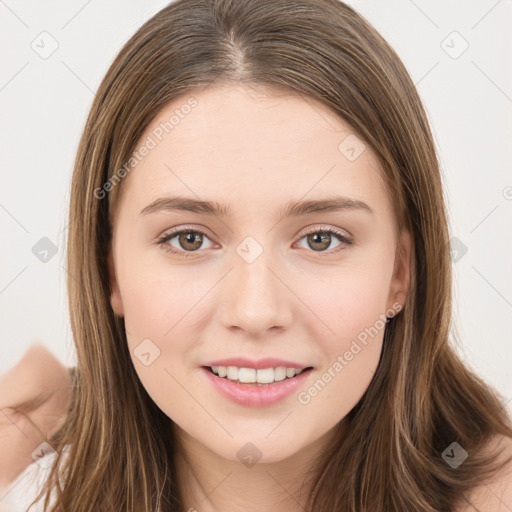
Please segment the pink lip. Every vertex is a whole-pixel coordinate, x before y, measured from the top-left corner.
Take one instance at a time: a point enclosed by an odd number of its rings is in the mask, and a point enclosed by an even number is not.
[[[313,365],[304,365],[300,363],[289,361],[273,358],[266,358],[256,361],[241,357],[237,357],[235,358],[231,358],[214,361],[205,363],[205,366],[234,366],[239,368],[243,367],[248,368],[261,369],[281,367],[303,369]]]
[[[276,403],[282,400],[294,392],[308,379],[312,369],[305,370],[291,379],[287,379],[269,384],[245,383],[238,383],[225,378],[220,377],[214,374],[208,369],[204,367],[201,370],[219,392],[224,396],[239,405],[253,407],[265,407]],[[293,367],[293,364],[289,366],[287,361],[286,365],[277,365],[281,366]]]

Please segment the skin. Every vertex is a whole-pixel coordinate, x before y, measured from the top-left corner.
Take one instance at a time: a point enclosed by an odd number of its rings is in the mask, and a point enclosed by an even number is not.
[[[356,160],[350,162],[337,147],[354,130],[321,104],[296,95],[234,85],[217,85],[193,92],[198,104],[126,177],[114,217],[113,239],[109,260],[112,289],[111,304],[116,314],[125,318],[129,350],[139,378],[154,402],[175,422],[181,450],[176,460],[186,509],[203,512],[232,510],[267,511],[302,511],[307,495],[307,475],[319,453],[331,445],[334,429],[363,396],[375,372],[382,348],[383,327],[308,404],[300,404],[295,393],[273,406],[253,408],[236,404],[221,396],[205,378],[201,366],[210,360],[234,356],[284,358],[315,367],[299,391],[307,391],[350,347],[355,338],[396,304],[404,304],[408,288],[412,236],[405,230],[397,238],[394,213],[380,173],[379,162],[368,146]],[[311,214],[280,219],[279,211],[288,201],[323,199],[335,192],[367,203],[375,213],[358,210]],[[164,211],[143,215],[138,213],[157,198],[174,195],[219,202],[232,208],[235,216],[223,218],[200,213]],[[166,243],[190,258],[167,252],[156,240],[174,228],[198,228],[207,234],[194,245],[178,235]],[[325,229],[336,228],[355,242],[346,246],[333,235],[324,244],[306,235],[307,228]],[[247,236],[253,237],[264,251],[250,264],[235,251]],[[141,142],[192,95],[187,94],[167,105],[147,128]],[[133,352],[148,337],[161,354],[147,367]],[[248,468],[236,454],[249,441],[261,451],[261,460]]]
[[[3,497],[8,493],[7,488],[33,460],[32,454],[46,439],[51,438],[64,422],[70,404],[72,392],[72,382],[67,369],[42,343],[35,343],[27,351],[17,364],[5,374],[0,377],[0,509],[3,504]],[[16,405],[36,398],[41,395],[47,395],[47,399],[25,413],[13,407]]]

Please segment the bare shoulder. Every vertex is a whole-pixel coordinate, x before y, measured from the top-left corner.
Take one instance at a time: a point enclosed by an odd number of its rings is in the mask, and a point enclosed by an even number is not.
[[[2,493],[27,466],[34,462],[34,453],[44,440],[49,439],[61,426],[66,419],[72,396],[72,383],[69,371],[54,355],[41,344],[35,344],[29,348],[20,361],[4,375],[0,376],[0,498],[6,493]]]
[[[512,511],[512,462],[510,462],[490,481],[483,483],[466,494],[467,501],[457,508],[455,512],[508,512]],[[499,435],[494,437],[488,446],[489,450],[500,450],[500,457],[504,460],[512,456],[512,438]]]

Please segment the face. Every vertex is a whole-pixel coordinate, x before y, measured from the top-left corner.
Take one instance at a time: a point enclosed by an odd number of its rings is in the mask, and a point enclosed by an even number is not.
[[[353,129],[321,104],[309,99],[235,86],[215,85],[174,100],[152,122],[138,144],[151,147],[124,180],[114,219],[113,238],[109,262],[112,285],[111,305],[117,315],[124,317],[131,357],[139,378],[154,402],[173,420],[184,436],[226,460],[240,460],[240,449],[259,451],[260,462],[283,460],[315,443],[335,427],[360,400],[374,375],[381,352],[386,317],[398,312],[407,292],[411,238],[406,231],[397,237],[394,214],[375,154],[354,135]],[[291,393],[274,402],[251,402],[225,396],[214,382],[220,380],[203,367],[210,362],[241,357],[254,361],[274,357],[310,369],[284,382],[293,383]],[[208,201],[224,209],[213,213],[204,208],[186,208],[196,201]],[[167,134],[161,128],[178,108],[179,120]],[[327,199],[338,208],[311,209],[311,205]],[[285,212],[294,203],[307,201],[310,207]],[[187,205],[183,202],[158,201],[170,197],[189,198]],[[194,108],[182,108],[192,96],[196,101]],[[259,398],[262,386],[237,384],[251,387]],[[399,257],[398,244],[403,248],[405,257]]]

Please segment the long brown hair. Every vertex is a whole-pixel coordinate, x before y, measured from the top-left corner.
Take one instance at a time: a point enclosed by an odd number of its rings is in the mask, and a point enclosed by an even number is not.
[[[76,391],[67,421],[50,442],[58,453],[45,486],[45,504],[49,506],[52,489],[58,490],[52,511],[183,511],[173,458],[177,447],[172,420],[157,407],[139,381],[128,351],[124,323],[111,309],[107,257],[111,241],[111,218],[122,183],[118,172],[129,160],[145,129],[164,106],[176,98],[218,82],[265,86],[270,91],[287,91],[322,103],[351,125],[358,135],[378,156],[400,228],[407,227],[414,237],[409,293],[402,312],[387,323],[380,362],[368,390],[348,415],[348,429],[326,453],[320,453],[306,512],[450,511],[463,494],[497,471],[499,454],[484,449],[496,435],[512,436],[512,427],[501,396],[463,364],[450,344],[451,320],[451,265],[448,228],[439,167],[427,117],[411,78],[393,49],[360,14],[337,0],[176,0],[148,20],[122,48],[98,89],[79,145],[72,182],[68,242],[68,288],[71,323],[77,354]],[[442,453],[456,441],[470,456],[456,469],[447,463]],[[64,456],[63,447],[68,446],[69,457]]]

